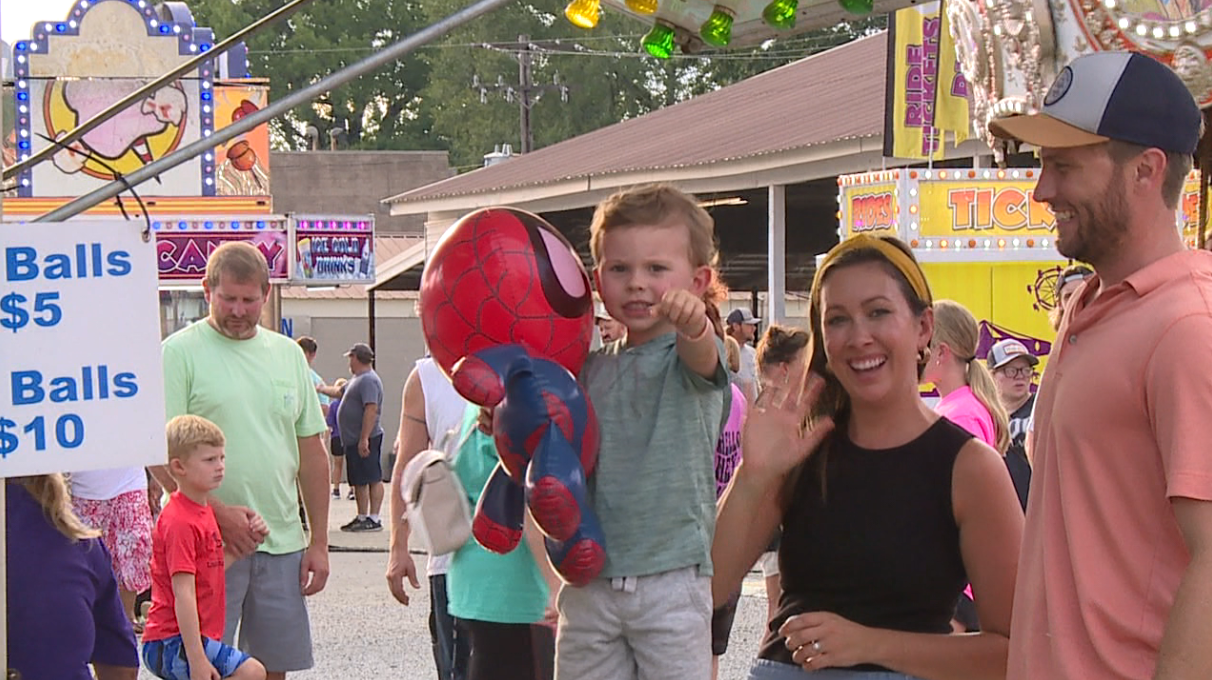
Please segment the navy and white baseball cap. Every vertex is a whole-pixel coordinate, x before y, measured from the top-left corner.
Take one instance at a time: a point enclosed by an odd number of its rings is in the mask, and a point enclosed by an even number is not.
[[[1039,359],[1030,353],[1026,346],[1018,340],[1007,338],[998,342],[991,347],[986,359],[988,368],[992,370],[999,368],[1020,357],[1024,358],[1032,366],[1039,364]]]
[[[1043,109],[1035,113],[1009,116],[989,123],[989,129],[997,137],[1017,140],[1039,147],[1066,148],[1116,140],[1177,153],[1194,154],[1200,137],[1202,114],[1192,95],[1181,80],[1170,68],[1143,54],[1131,52],[1100,52],[1078,57],[1062,70],[1045,96]]]

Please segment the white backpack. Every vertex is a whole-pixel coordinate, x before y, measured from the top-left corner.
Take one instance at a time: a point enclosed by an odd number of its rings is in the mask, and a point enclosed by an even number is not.
[[[454,472],[446,453],[432,449],[419,452],[405,467],[400,491],[405,502],[407,518],[413,531],[434,556],[455,552],[472,537],[472,513],[468,498],[457,476]]]

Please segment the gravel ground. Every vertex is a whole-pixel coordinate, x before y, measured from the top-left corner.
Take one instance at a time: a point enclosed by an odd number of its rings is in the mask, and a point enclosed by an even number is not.
[[[353,516],[353,502],[333,500],[330,516],[331,576],[327,588],[309,600],[316,667],[310,670],[288,675],[295,680],[364,680],[375,679],[430,680],[435,677],[427,621],[429,598],[427,586],[417,593],[409,607],[400,606],[389,594],[384,577],[387,560],[388,533],[352,534],[339,532],[335,528]],[[755,573],[747,579],[734,625],[729,653],[721,659],[720,680],[743,680],[750,662],[755,656],[764,625],[766,601],[760,575]],[[141,670],[139,680],[155,680],[151,674]],[[419,565],[424,565],[425,555],[414,555]]]

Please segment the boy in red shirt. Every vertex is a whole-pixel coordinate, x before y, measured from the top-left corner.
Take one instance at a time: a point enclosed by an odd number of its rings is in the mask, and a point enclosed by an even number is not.
[[[143,660],[149,671],[166,680],[218,680],[225,677],[237,680],[264,680],[267,674],[262,664],[243,652],[221,643],[225,621],[225,568],[228,561],[208,495],[223,482],[225,437],[217,425],[199,416],[185,415],[173,418],[167,425],[168,469],[179,486],[161,512],[153,533],[152,576],[152,603],[143,637]]]

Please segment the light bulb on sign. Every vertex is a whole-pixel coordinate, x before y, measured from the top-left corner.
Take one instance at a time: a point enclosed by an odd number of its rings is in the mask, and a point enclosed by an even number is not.
[[[573,0],[565,8],[565,16],[570,23],[580,28],[587,29],[593,29],[598,23],[601,12],[600,0]]]
[[[764,9],[762,15],[765,22],[769,25],[777,29],[791,29],[795,27],[795,19],[798,6],[798,0],[772,0]]]
[[[700,28],[700,35],[705,42],[717,47],[725,47],[731,42],[731,34],[735,16],[733,10],[721,5],[716,5],[710,17]]]
[[[662,20],[658,19],[651,30],[642,38],[642,45],[648,54],[659,59],[667,59],[672,55],[674,48],[675,31],[673,27]]]
[[[655,13],[658,7],[658,0],[625,0],[626,6],[635,13],[643,15],[650,15]]]

